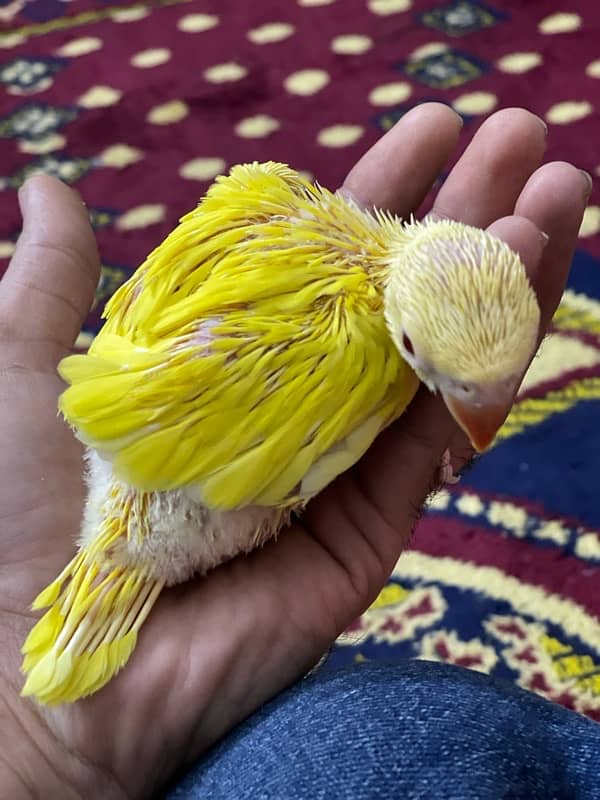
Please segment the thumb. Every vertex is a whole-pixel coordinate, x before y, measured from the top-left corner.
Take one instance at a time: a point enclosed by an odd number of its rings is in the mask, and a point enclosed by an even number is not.
[[[95,239],[85,207],[77,194],[55,178],[42,175],[30,178],[19,191],[19,202],[23,218],[23,229],[11,262],[0,283],[0,322],[3,337],[18,341],[53,343],[66,351],[72,347],[90,307],[100,274],[100,264]]]

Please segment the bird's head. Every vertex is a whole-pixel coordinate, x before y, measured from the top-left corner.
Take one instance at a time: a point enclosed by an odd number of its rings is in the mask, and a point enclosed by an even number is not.
[[[433,391],[439,391],[452,415],[468,436],[475,449],[481,451],[488,447],[505,418],[537,344],[540,315],[538,303],[519,256],[500,240],[481,230],[450,221],[415,223],[405,228],[406,239],[391,250],[385,294],[385,311],[388,328],[399,351],[421,380]]]

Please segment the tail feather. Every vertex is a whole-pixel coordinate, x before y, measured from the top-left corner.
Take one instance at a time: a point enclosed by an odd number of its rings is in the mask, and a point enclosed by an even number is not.
[[[49,705],[77,700],[100,689],[125,665],[136,645],[138,632],[162,589],[163,582],[150,577],[140,568],[102,564],[97,561],[97,546],[94,553],[81,550],[59,577],[36,598],[33,608],[50,607],[30,632],[22,648],[24,658],[21,670],[28,676],[21,695],[35,697],[39,702]]]

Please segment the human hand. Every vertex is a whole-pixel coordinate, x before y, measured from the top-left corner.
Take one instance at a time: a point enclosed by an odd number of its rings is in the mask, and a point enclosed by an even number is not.
[[[19,649],[33,621],[28,604],[72,557],[84,500],[81,448],[55,411],[62,387],[55,365],[69,350],[88,311],[100,271],[96,247],[84,207],[73,192],[51,178],[32,178],[20,195],[25,227],[9,270],[0,283],[0,430],[5,466],[0,481],[2,528],[0,535],[0,733],[0,794],[19,799],[33,786],[49,797],[146,797],[266,700],[304,674],[381,589],[408,539],[418,510],[434,482],[442,453],[447,447],[467,458],[466,444],[438,399],[421,390],[405,416],[382,435],[358,465],[337,480],[310,504],[300,521],[260,551],[226,564],[204,579],[165,591],[142,629],[137,648],[126,668],[101,692],[74,705],[45,710],[18,696],[22,683]],[[562,293],[588,193],[586,180],[572,165],[556,163],[539,168],[546,136],[541,121],[522,110],[497,112],[484,124],[438,194],[434,213],[489,228],[521,253],[539,297],[544,330]],[[453,111],[436,103],[413,109],[359,161],[344,185],[364,205],[375,204],[405,215],[416,209],[456,146],[461,122]],[[551,237],[545,248],[541,230]]]

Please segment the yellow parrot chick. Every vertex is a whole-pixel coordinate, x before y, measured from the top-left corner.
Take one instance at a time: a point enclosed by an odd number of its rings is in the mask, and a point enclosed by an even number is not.
[[[135,646],[139,629],[163,588],[203,574],[236,555],[250,551],[275,536],[297,510],[363,455],[378,434],[404,412],[421,382],[442,395],[450,411],[480,451],[492,441],[534,351],[538,335],[539,307],[520,259],[507,245],[483,231],[452,222],[405,222],[385,212],[364,210],[346,197],[312,185],[283,164],[236,165],[228,176],[218,178],[201,201],[112,297],[105,310],[106,323],[86,354],[66,357],[59,369],[69,386],[59,400],[62,413],[86,448],[88,494],[76,556],[34,602],[34,609],[49,608],[30,633],[23,647],[24,692],[43,704],[71,702],[99,690],[126,663]]]

